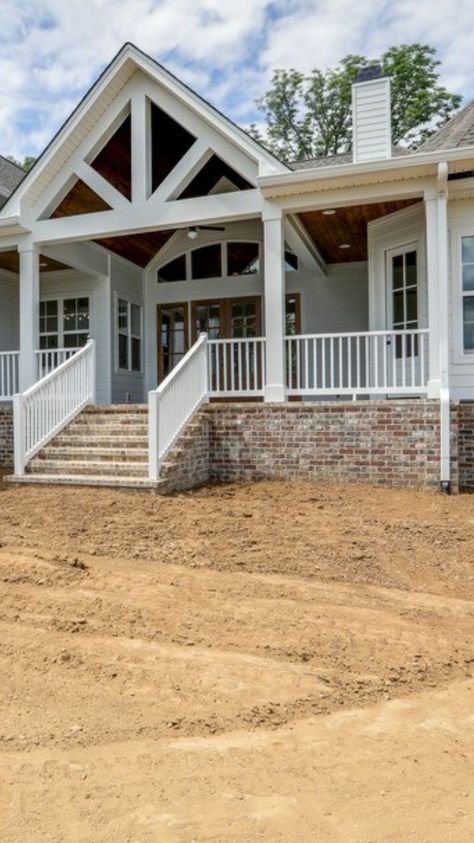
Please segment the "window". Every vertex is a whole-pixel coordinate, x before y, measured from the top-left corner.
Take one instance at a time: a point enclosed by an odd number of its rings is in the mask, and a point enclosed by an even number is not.
[[[221,244],[215,244],[206,246],[193,250],[191,254],[191,273],[192,279],[213,278],[222,276],[221,248]]]
[[[88,297],[71,298],[40,301],[39,332],[40,333],[40,349],[76,348],[84,346],[89,338],[90,334],[90,306]]]
[[[40,338],[40,349],[54,349],[58,348],[59,342],[59,338],[58,303],[57,299],[50,301],[40,301],[40,324],[39,328]]]
[[[158,270],[158,283],[162,283],[186,280],[186,256],[183,254],[166,264]]]
[[[392,299],[392,326],[395,331],[414,329],[418,328],[418,284],[417,253],[415,248],[392,256],[391,261]],[[417,353],[417,337],[397,336],[396,341],[396,355],[398,359],[404,356],[410,356]]]
[[[229,276],[246,275],[254,274],[258,273],[260,268],[259,261],[259,244],[250,242],[236,242],[227,244],[227,270]]]
[[[292,271],[298,269],[298,259],[296,255],[286,248],[284,253],[285,265],[285,271]]]
[[[474,352],[474,236],[466,236],[462,238],[462,276],[463,320],[463,334],[464,352]]]
[[[85,346],[89,337],[90,320],[89,307],[89,300],[86,296],[79,298],[72,298],[63,300],[63,340],[65,348],[75,348]]]
[[[140,372],[142,368],[142,307],[122,298],[117,298],[117,366],[119,370],[136,372]]]

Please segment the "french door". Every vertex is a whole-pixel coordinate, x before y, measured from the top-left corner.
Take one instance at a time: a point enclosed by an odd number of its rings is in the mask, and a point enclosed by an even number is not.
[[[388,311],[387,316],[388,325],[395,331],[404,331],[419,328],[419,261],[416,243],[399,249],[389,251],[387,257],[388,261],[387,272],[388,285],[387,296]],[[419,376],[419,344],[420,338],[416,335],[402,334],[389,341],[388,370],[393,372],[396,380],[393,386],[402,385]]]

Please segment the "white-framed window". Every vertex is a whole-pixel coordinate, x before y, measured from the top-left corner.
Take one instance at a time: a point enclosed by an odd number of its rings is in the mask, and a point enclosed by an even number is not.
[[[116,303],[116,335],[117,339],[116,358],[116,367],[118,371],[137,372],[142,372],[142,307],[121,296],[117,296]]]
[[[462,278],[462,314],[463,336],[463,348],[464,352],[470,354],[474,353],[474,235],[461,236],[461,256]]]
[[[90,297],[80,296],[78,297],[67,297],[41,300],[39,308],[39,329],[40,349],[73,348],[84,347],[90,335]]]
[[[391,250],[388,255],[389,303],[389,320],[394,331],[401,331],[419,328],[419,289],[418,253],[415,243],[397,250]],[[417,338],[397,336],[396,341],[396,357],[409,356],[418,353]]]

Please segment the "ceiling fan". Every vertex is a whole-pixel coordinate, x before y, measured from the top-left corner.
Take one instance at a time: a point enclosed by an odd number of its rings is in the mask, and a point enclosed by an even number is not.
[[[225,226],[205,225],[199,225],[193,226],[188,228],[187,236],[191,239],[196,239],[200,231],[208,230],[213,231],[225,231]]]

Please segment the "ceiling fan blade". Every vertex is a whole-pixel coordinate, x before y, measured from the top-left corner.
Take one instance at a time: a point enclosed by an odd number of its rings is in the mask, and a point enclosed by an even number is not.
[[[225,226],[204,225],[201,225],[196,227],[200,230],[210,230],[221,231],[225,231]]]

